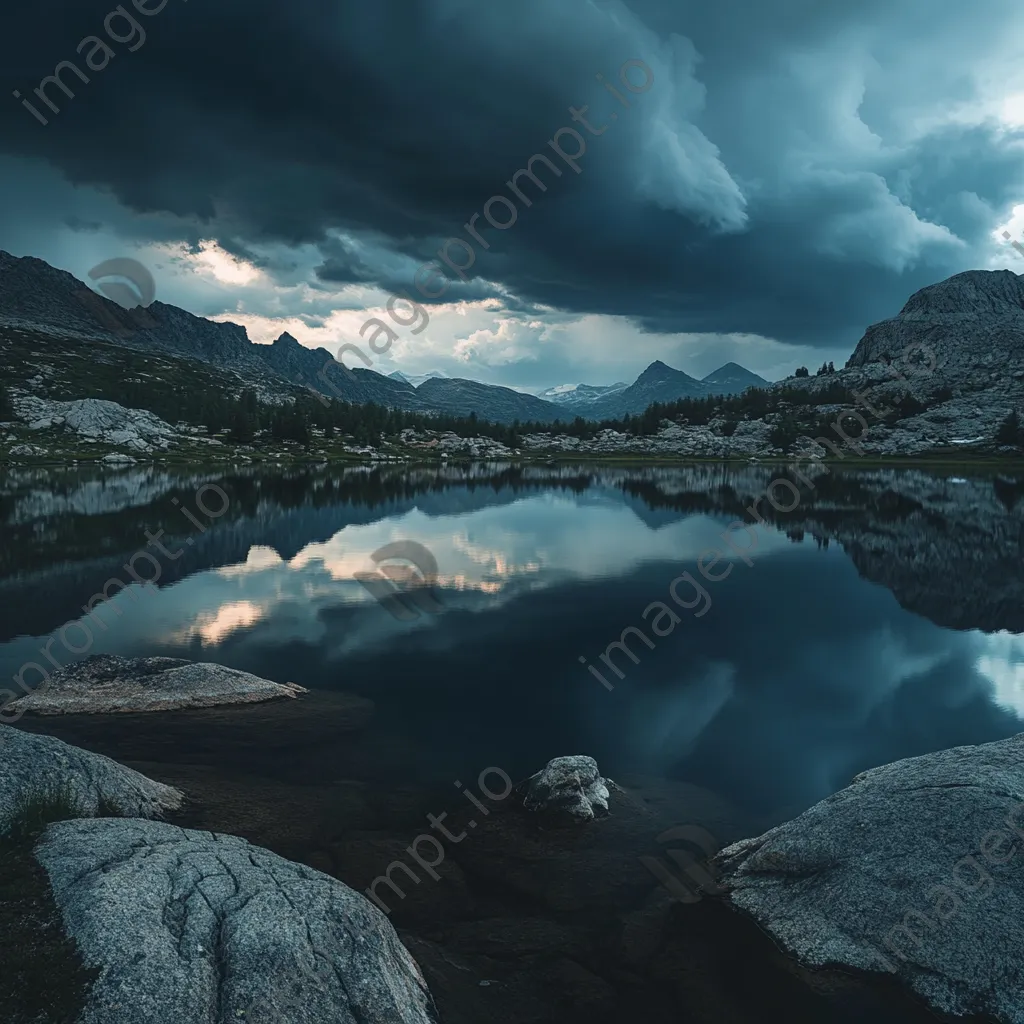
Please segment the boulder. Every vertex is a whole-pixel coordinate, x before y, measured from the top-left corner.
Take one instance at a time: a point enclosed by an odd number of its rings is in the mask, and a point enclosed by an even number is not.
[[[608,813],[609,790],[605,780],[600,776],[597,762],[587,755],[572,755],[554,758],[542,769],[520,784],[524,807],[528,810],[564,818],[577,822],[584,822]]]
[[[1024,992],[1019,965],[1024,955],[1024,876],[1020,869],[1019,839],[1024,838],[1024,733],[1000,742],[955,748],[890,764],[861,774],[846,788],[787,823],[724,849],[716,859],[726,898],[808,968],[832,967],[898,979],[939,1013],[1009,1022],[1024,1021]]]
[[[322,1024],[437,1024],[436,1011],[421,972],[384,915],[363,897],[335,879],[231,836],[183,829],[168,824],[126,819],[63,821],[48,827],[34,852],[47,873],[67,932],[76,942],[85,966],[99,972],[76,1024]]]
[[[279,684],[248,673],[215,664],[162,657],[128,658],[111,655],[94,655],[54,672],[49,682],[30,694],[10,702],[6,707],[18,713],[55,714],[146,712],[252,703],[294,697],[309,690],[292,683]]]
[[[6,725],[0,725],[0,834],[4,831],[21,804],[34,796],[67,798],[83,817],[98,814],[105,806],[114,809],[119,813],[143,818],[160,817],[164,812],[180,808],[184,798],[180,791],[156,782],[106,757],[83,750],[52,737],[31,734]]]
[[[130,448],[139,452],[165,450],[178,435],[172,427],[148,410],[127,408],[115,402],[90,398],[65,402],[25,395],[14,403],[20,419],[28,423],[31,430],[42,430],[59,427],[77,434],[81,438]]]

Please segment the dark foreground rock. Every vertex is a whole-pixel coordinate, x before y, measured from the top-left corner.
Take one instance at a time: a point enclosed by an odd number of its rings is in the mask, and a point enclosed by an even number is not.
[[[66,997],[82,1006],[102,973],[108,993],[124,978],[123,994],[136,991],[147,945],[111,934],[111,961],[91,959],[82,934],[121,913],[125,934],[157,935],[155,964],[196,971],[189,984],[220,998],[245,970],[275,971],[282,962],[301,985],[321,983],[304,971],[301,916],[327,904],[317,896],[295,900],[310,877],[339,887],[342,922],[315,918],[312,936],[339,935],[341,944],[371,941],[385,916],[421,970],[443,1024],[616,1024],[639,1017],[647,1024],[761,1024],[766,1018],[804,1024],[925,1024],[954,1019],[931,1010],[898,973],[839,962],[831,966],[804,965],[762,924],[708,881],[708,856],[775,823],[751,818],[706,789],[683,782],[626,775],[613,784],[608,813],[569,827],[526,809],[511,782],[479,793],[483,808],[448,783],[365,781],[325,774],[317,765],[329,752],[301,727],[318,695],[239,710],[172,712],[166,716],[92,716],[32,719],[32,728],[93,730],[109,721],[104,750],[123,744],[149,756],[134,767],[187,791],[189,799],[168,827],[152,829],[144,822],[76,822],[50,828],[67,829],[62,874],[79,903],[81,930],[71,921],[55,875],[11,882],[6,904],[0,869],[0,959],[24,947],[44,950],[23,972],[0,972],[0,1020],[14,1024],[135,1024],[136,1018],[59,1016],[10,1011],[38,988],[20,978],[46,977],[46,963],[89,980],[67,985]],[[236,757],[286,728],[269,731],[273,711],[283,712],[301,737],[273,750],[273,772],[239,772]],[[325,1016],[215,1016],[221,1004],[212,1003],[201,1024],[234,1020],[403,1024],[396,1008],[391,1017]],[[236,893],[232,871],[217,865],[220,853],[233,858],[241,841],[215,834],[233,832],[249,841],[259,869]],[[251,905],[268,934],[231,947],[238,955],[216,978],[211,971]],[[849,838],[842,853],[870,860],[873,840]],[[154,726],[180,718],[181,734],[161,744]],[[197,743],[186,764],[162,758],[179,756],[186,727]],[[60,947],[61,923],[79,944],[82,962]],[[144,910],[120,902],[138,877]],[[364,907],[367,890],[383,913],[348,914],[348,906]],[[267,868],[265,846],[290,859],[281,870]],[[894,848],[904,822],[877,829]],[[955,1019],[988,1024],[996,1018],[978,1013]],[[921,822],[908,815],[904,841]],[[224,756],[224,730],[230,723],[232,743]],[[265,941],[273,951],[244,955]],[[303,1002],[321,1014],[320,996]],[[150,862],[164,888],[149,881]],[[253,881],[270,873],[275,886]],[[5,946],[4,923],[15,928]],[[91,852],[94,833],[103,853]],[[381,960],[363,964],[372,974]]]
[[[940,1013],[1017,1024],[1024,1019],[1024,877],[1020,869],[1019,842],[1024,836],[1024,738],[1024,734],[1000,742],[956,748],[887,765],[859,775],[851,785],[790,822],[723,850],[717,860],[732,904],[751,917],[802,964],[813,969],[834,966],[898,979]]]
[[[156,782],[106,757],[70,745],[52,737],[27,733],[13,727],[0,725],[0,835],[19,810],[32,800],[61,800],[83,817],[92,816],[107,809],[120,814],[143,818],[158,817],[181,806],[184,798],[179,790]]]
[[[279,684],[248,673],[215,664],[163,657],[127,658],[111,655],[95,655],[56,671],[48,683],[34,692],[9,703],[5,709],[5,718],[12,720],[9,712],[49,715],[148,712],[254,703],[293,697],[309,691],[296,684]]]
[[[35,855],[46,870],[68,934],[75,939],[86,967],[100,971],[76,1024],[301,1024],[437,1024],[432,1001],[418,967],[383,914],[347,886],[311,868],[290,862],[237,837],[187,830],[167,824],[127,819],[61,821],[46,829]]]

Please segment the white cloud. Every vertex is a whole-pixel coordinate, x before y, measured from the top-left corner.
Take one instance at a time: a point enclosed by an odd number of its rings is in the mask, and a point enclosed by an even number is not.
[[[990,635],[978,634],[976,639],[980,650],[976,663],[977,671],[991,681],[993,689],[992,697],[996,704],[1024,719],[1024,637],[1002,631]]]

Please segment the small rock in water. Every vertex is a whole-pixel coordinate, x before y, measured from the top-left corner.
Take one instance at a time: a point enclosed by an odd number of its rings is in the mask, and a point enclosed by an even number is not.
[[[577,822],[584,822],[608,813],[609,790],[605,779],[601,777],[596,760],[584,754],[554,758],[541,770],[522,783],[523,805],[527,810],[567,817]]]

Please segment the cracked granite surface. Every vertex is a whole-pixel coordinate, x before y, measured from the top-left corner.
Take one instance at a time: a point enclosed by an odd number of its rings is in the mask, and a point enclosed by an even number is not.
[[[86,965],[101,970],[77,1024],[324,1024],[437,1024],[436,1012],[420,970],[383,914],[360,894],[319,871],[287,860],[236,837],[128,818],[64,821],[48,827],[35,852],[47,872],[67,931],[76,940]]]

